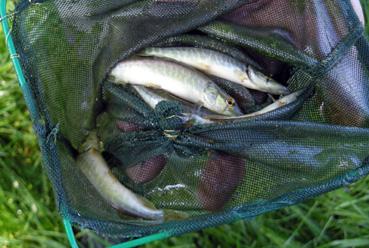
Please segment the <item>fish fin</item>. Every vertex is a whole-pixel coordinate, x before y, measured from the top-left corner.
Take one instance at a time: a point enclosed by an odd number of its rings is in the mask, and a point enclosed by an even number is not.
[[[149,48],[145,48],[141,50],[137,53],[135,55],[144,57],[148,57],[148,56],[150,57],[155,55],[151,53],[153,51]]]
[[[145,57],[152,56],[143,50],[139,52],[135,55],[142,57]]]
[[[114,206],[112,206],[115,210],[118,216],[123,219],[137,219],[137,216],[130,213],[120,208],[118,208]]]
[[[208,64],[204,63],[199,62],[201,63],[198,64],[201,69],[202,70],[208,72],[210,71],[210,66]]]
[[[249,85],[253,83],[252,82],[249,77],[246,71],[241,71],[236,69],[235,71],[234,69],[235,76],[236,74],[240,81],[241,82],[245,85]]]
[[[185,120],[185,125],[186,127],[190,127],[194,125],[195,123],[195,121],[193,117],[195,115],[200,115],[202,106],[200,103],[195,109],[191,109],[191,110],[188,114],[187,120]],[[183,120],[185,119],[184,117]]]
[[[161,89],[161,87],[159,85],[152,82],[147,82],[149,83],[145,84],[145,87],[157,89]]]
[[[120,80],[116,80],[118,79],[116,77],[112,75],[108,75],[107,80],[107,81],[111,82],[115,84],[125,85],[128,83]]]
[[[161,222],[164,217],[164,215],[163,211],[156,208],[153,203],[152,203],[147,199],[142,196],[136,195],[139,200],[143,206],[153,211],[157,211],[158,213],[158,215],[153,218],[151,217],[145,217],[145,216],[138,213],[134,213],[127,210],[119,206],[112,204],[111,205],[116,211],[119,217],[121,217],[125,219],[130,218],[134,219],[141,218],[146,220],[149,219],[152,221],[159,221],[159,223]],[[160,213],[161,211],[161,215]]]
[[[161,219],[153,220],[149,220],[136,215],[130,213],[121,209],[114,208],[118,216],[123,219],[126,220],[133,220],[137,221],[138,219],[143,220],[145,220],[145,222],[149,222],[148,221],[152,224],[159,224],[163,222],[163,220]]]
[[[172,210],[164,210],[164,214],[165,218],[166,221],[171,220],[180,220],[187,219],[189,216],[190,215],[182,211]]]
[[[195,111],[193,111],[195,112],[191,114],[201,115],[201,109],[204,107],[202,105],[198,105]]]
[[[278,103],[278,107],[282,107],[286,105],[288,103],[285,101],[280,100]]]

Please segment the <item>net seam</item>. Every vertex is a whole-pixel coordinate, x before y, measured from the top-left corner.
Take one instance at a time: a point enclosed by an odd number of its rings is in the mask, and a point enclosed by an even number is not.
[[[356,42],[359,38],[363,36],[364,29],[361,25],[357,25],[355,29],[342,39],[342,41],[331,51],[327,57],[322,60],[319,64],[312,68],[311,72],[312,71],[316,72],[316,74],[313,74],[313,79],[317,79],[318,77],[322,77],[326,75],[331,69],[341,61],[350,49]]]

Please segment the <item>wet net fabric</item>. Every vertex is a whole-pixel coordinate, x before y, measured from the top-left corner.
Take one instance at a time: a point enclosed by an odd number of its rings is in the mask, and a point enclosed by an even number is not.
[[[285,0],[183,1],[68,1],[22,1],[17,8],[12,32],[27,80],[31,85],[41,118],[33,123],[39,135],[46,169],[54,186],[59,209],[64,216],[73,222],[108,236],[123,237],[138,237],[161,231],[177,234],[253,216],[289,205],[356,181],[368,173],[369,139],[369,45],[363,33],[363,29],[347,1],[289,1]],[[164,101],[151,110],[130,87],[118,86],[109,81],[108,74],[114,65],[149,46],[191,46],[216,50],[253,65],[287,86],[291,91],[304,90],[297,100],[272,112],[244,120],[202,125],[184,125],[178,116],[183,107],[175,101]],[[74,163],[81,146],[91,131],[96,131],[104,146],[103,155],[112,171],[119,181],[136,193],[150,200],[158,208],[173,212],[162,222],[138,219],[115,211],[96,191]],[[261,107],[265,100],[260,96]]]

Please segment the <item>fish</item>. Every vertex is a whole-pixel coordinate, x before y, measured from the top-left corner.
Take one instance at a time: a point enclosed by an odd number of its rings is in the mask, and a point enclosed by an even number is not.
[[[297,100],[299,96],[303,93],[304,90],[300,90],[295,92],[281,98],[275,101],[274,103],[270,104],[263,108],[257,111],[244,115],[232,117],[228,117],[219,115],[210,115],[204,117],[211,120],[235,120],[248,118],[258,116],[263,114],[268,113],[286,105],[293,102]]]
[[[131,86],[133,87],[143,100],[145,102],[154,110],[156,106],[159,102],[164,101],[171,101],[176,100],[169,97],[171,96],[160,94],[143,86],[135,85]],[[182,102],[181,101],[183,109],[187,112],[180,113],[182,114],[178,116],[184,122],[188,122],[192,121],[195,124],[206,124],[213,123],[213,122],[209,120],[204,118],[197,114],[192,112],[191,106],[188,106],[188,104]],[[200,113],[200,110],[196,111]]]
[[[235,46],[230,45],[223,41],[215,38],[212,38],[206,35],[188,34],[182,34],[184,35],[172,36],[166,39],[157,43],[155,43],[155,47],[193,47],[209,49],[217,51],[230,56],[244,63],[253,65],[257,70],[262,70],[261,66],[248,56],[241,50]]]
[[[77,165],[88,180],[102,197],[114,208],[125,213],[146,219],[153,220],[161,220],[164,218],[164,214],[163,210],[155,209],[150,201],[137,195],[120,183],[117,178],[113,175],[108,166],[106,161],[96,147],[96,144],[89,145],[87,140],[84,145],[88,147],[88,149],[78,155],[76,162]],[[97,140],[97,137],[89,137],[88,140]],[[95,136],[92,132],[90,135]]]
[[[124,84],[142,85],[151,88],[162,89],[178,97],[204,107],[218,114],[230,116],[236,116],[242,114],[235,100],[213,82],[205,75],[197,71],[176,63],[168,61],[149,58],[145,58],[137,59],[133,58],[118,63],[111,71],[109,79],[118,84]]]
[[[248,88],[277,95],[285,95],[289,93],[289,90],[284,86],[257,70],[250,64],[247,65],[228,55],[214,50],[202,48],[188,47],[169,47],[163,48],[155,47],[151,47],[145,49],[137,55],[142,56],[146,56],[163,58],[178,62],[197,69],[211,75],[226,79],[235,83],[240,84]]]

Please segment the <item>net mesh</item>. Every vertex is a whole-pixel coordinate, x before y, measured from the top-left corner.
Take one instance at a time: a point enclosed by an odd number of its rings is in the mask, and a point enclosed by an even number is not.
[[[138,237],[161,231],[168,231],[173,235],[256,215],[293,204],[352,182],[368,173],[369,137],[369,80],[368,61],[369,47],[361,26],[347,1],[234,0],[230,1],[188,0],[174,1],[90,1],[42,1],[22,1],[17,8],[12,32],[27,80],[30,84],[41,118],[35,122],[47,171],[55,189],[58,206],[62,214],[73,222],[111,237]],[[297,100],[272,112],[244,120],[202,125],[184,125],[178,116],[183,107],[175,101],[163,101],[152,110],[130,87],[119,86],[109,81],[107,76],[114,65],[148,46],[189,46],[213,49],[227,54],[245,63],[250,64],[288,86],[291,91],[304,90]],[[120,182],[137,194],[149,199],[157,208],[168,210],[168,217],[162,222],[139,219],[117,211],[105,201],[76,165],[76,159],[83,143],[91,131],[96,131],[104,146],[103,155],[113,173]],[[251,91],[259,108],[268,103],[266,94]],[[245,94],[225,82],[223,88],[233,94]]]

